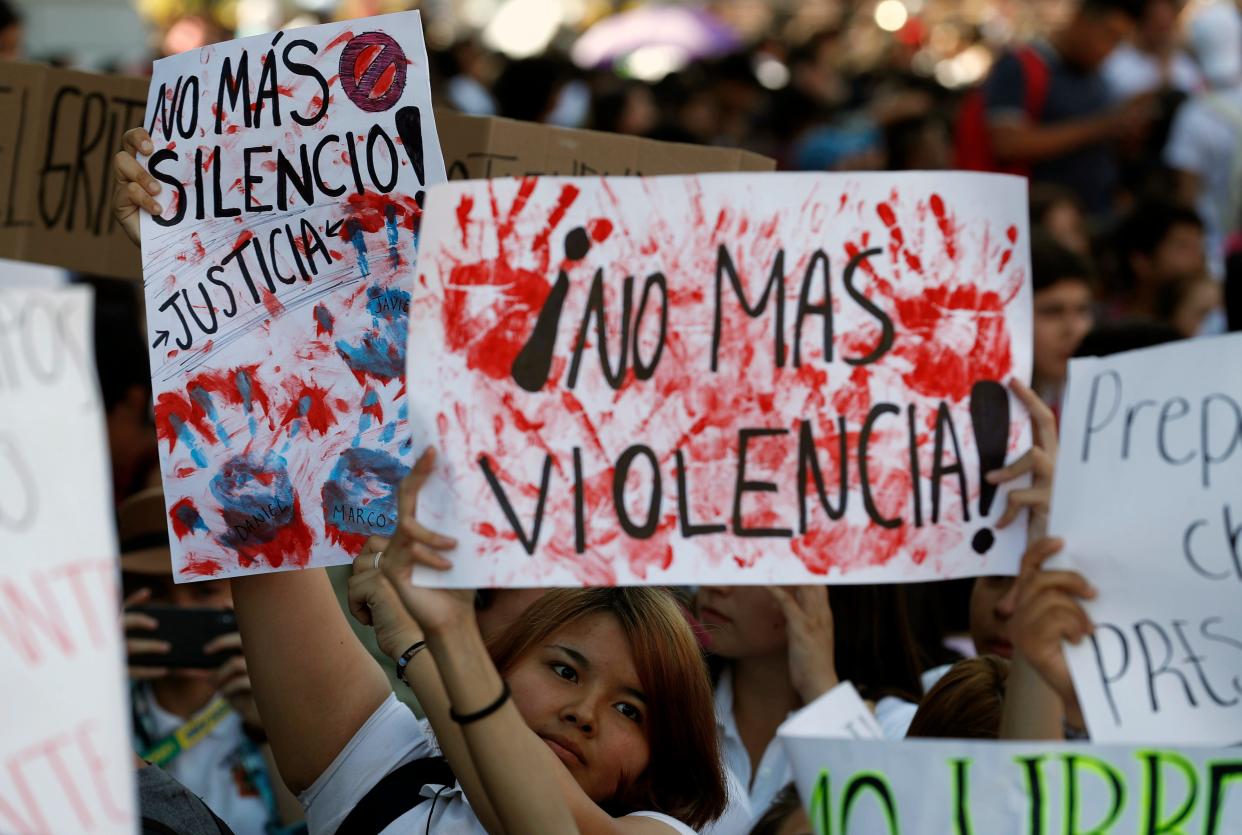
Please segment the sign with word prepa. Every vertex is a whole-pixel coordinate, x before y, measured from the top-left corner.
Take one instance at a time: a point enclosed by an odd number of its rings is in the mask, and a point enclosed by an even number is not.
[[[1124,743],[1242,744],[1242,435],[1242,386],[1235,372],[1242,360],[1242,335],[1231,335],[1130,352],[1110,357],[1073,360],[1061,424],[1062,434],[1049,530],[1067,542],[1061,565],[1081,571],[1100,592],[1086,607],[1096,626],[1094,634],[1067,652],[1075,687],[1093,740]]]
[[[408,377],[415,448],[438,448],[440,467],[420,496],[419,518],[461,542],[452,572],[427,574],[419,581],[471,587],[597,584],[873,582],[1014,572],[1024,537],[1022,527],[991,529],[1005,502],[980,476],[1020,453],[1030,441],[1027,416],[1011,402],[1004,381],[1030,373],[1031,339],[1025,184],[1021,179],[975,174],[719,174],[683,177],[513,180],[455,183],[431,189],[412,305]]]
[[[143,216],[143,257],[156,422],[178,580],[346,562],[370,535],[392,533],[396,512],[395,487],[410,463],[404,382],[406,321],[425,185],[445,180],[430,104],[427,62],[418,13],[411,12],[231,41],[156,62],[146,119],[156,150],[143,162],[163,187],[161,217]]]
[[[955,835],[1071,833],[1198,833],[1220,835],[1242,831],[1242,750],[1222,748],[1141,748],[1106,745],[922,739],[892,742],[809,736],[781,737],[792,762],[798,792],[817,835],[916,835],[951,833]]]
[[[0,289],[0,667],[4,677],[0,692],[0,833],[132,833],[135,827],[133,763],[129,738],[127,693],[123,679],[118,566],[103,409],[97,386],[91,336],[91,294],[87,288],[65,289]]]

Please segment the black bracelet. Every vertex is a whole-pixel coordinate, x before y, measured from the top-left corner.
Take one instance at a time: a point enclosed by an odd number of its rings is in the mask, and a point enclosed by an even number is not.
[[[422,650],[426,648],[426,644],[425,640],[420,640],[411,645],[400,657],[397,661],[397,665],[396,672],[397,678],[408,686],[409,682],[406,678],[405,672],[408,665],[417,654]]]
[[[458,713],[450,707],[449,714],[451,719],[458,724],[463,725],[475,722],[487,717],[499,710],[508,700],[511,694],[507,682],[503,682],[503,689],[501,695],[491,704],[475,712],[463,715]]]

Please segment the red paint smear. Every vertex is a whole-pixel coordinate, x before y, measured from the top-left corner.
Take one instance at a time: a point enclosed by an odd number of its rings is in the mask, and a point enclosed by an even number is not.
[[[1007,228],[1006,233],[1007,237],[1011,244],[1016,244],[1018,233],[1017,227],[1012,225]]]
[[[194,467],[181,467],[176,470],[175,475],[178,478],[185,478],[195,474],[198,470]]]
[[[377,396],[375,402],[370,405],[362,405],[362,413],[371,415],[376,422],[382,424],[384,419],[383,416],[382,405]],[[366,393],[364,393],[363,400],[364,404],[367,398]]]
[[[886,203],[881,203],[877,205],[877,214],[885,225],[890,228],[895,226],[896,222],[896,217],[891,207]]]
[[[944,238],[946,252],[951,260],[957,260],[956,229],[951,218],[947,215],[946,208],[942,199],[938,194],[932,194],[929,203],[939,229]]]
[[[415,223],[422,211],[413,198],[397,194],[395,198],[369,191],[362,194],[351,194],[348,199],[348,211],[347,220],[354,220],[366,233],[375,233],[382,229],[386,222],[386,210],[391,206],[399,223],[407,229],[413,231],[415,227]],[[339,234],[342,240],[350,241],[350,224],[347,222],[342,224]]]
[[[468,233],[469,217],[474,205],[474,200],[472,196],[467,194],[463,194],[456,209],[456,217],[461,236],[462,246],[464,248],[468,246]]]
[[[350,554],[357,554],[369,538],[367,534],[343,531],[332,523],[325,523],[325,536],[328,541],[339,546]]]
[[[598,243],[607,239],[611,234],[613,230],[613,224],[606,218],[597,218],[588,222],[587,229],[592,240]]]
[[[288,97],[292,97],[294,94],[293,87],[286,85],[278,85],[277,90],[278,94],[284,96]]]
[[[200,406],[177,392],[162,392],[154,406],[157,436],[168,442],[169,453],[174,450],[178,439],[177,431],[172,424],[173,418],[177,418],[182,424],[192,427],[210,443],[216,443],[217,439],[204,411]]]
[[[331,41],[323,48],[323,52],[325,53],[331,50],[335,47],[351,40],[355,36],[351,30],[346,30]]]
[[[957,401],[967,397],[974,382],[978,380],[1005,380],[1009,376],[1012,365],[1009,335],[1005,323],[1003,301],[997,293],[972,286],[949,287],[933,286],[925,288],[919,296],[893,299],[900,323],[894,353],[912,363],[913,370],[902,375],[906,384],[925,396]],[[975,330],[968,350],[959,345],[950,345],[937,338],[937,329],[959,317]]]
[[[267,291],[263,294],[263,302],[265,307],[273,317],[281,315],[285,310],[283,305],[274,293]]]
[[[284,428],[297,419],[304,419],[310,430],[317,432],[322,436],[326,434],[327,430],[336,424],[336,418],[328,403],[328,391],[312,383],[307,383],[295,378],[285,383],[284,387],[291,399],[290,405],[286,410],[280,424]],[[301,402],[303,398],[309,398],[309,408],[302,415]]]
[[[1002,254],[998,268],[998,273],[1002,273],[1009,262],[1012,255],[1012,249],[1006,249]]]
[[[196,517],[200,515],[191,498],[185,497],[180,500],[173,505],[168,514],[171,521],[173,530],[178,539],[181,540],[190,533],[190,528],[182,521],[180,512],[184,509]]]
[[[553,232],[580,193],[579,189],[571,184],[566,184],[562,187],[555,206],[550,213],[545,228],[535,236],[532,246],[532,252],[540,255],[540,271],[546,271],[551,259],[549,241]],[[518,205],[525,205],[528,194],[524,195],[520,190],[518,201],[515,202],[515,208],[511,215],[516,213]],[[534,178],[528,178],[523,184],[524,189],[528,182],[533,191]],[[512,225],[507,228],[511,231]]]
[[[373,89],[367,96],[371,99],[380,99],[391,87],[394,82],[398,64],[392,63],[386,68],[377,81]]]
[[[203,171],[208,171],[216,153],[217,149],[213,147],[206,157],[202,165]]]
[[[209,577],[217,575],[223,571],[223,567],[219,561],[190,554],[186,554],[183,559],[184,564],[179,571],[183,576],[198,577]]]
[[[281,567],[287,559],[291,564],[302,567],[309,563],[312,541],[311,531],[302,518],[300,506],[300,498],[295,495],[289,522],[277,528],[277,535],[266,543],[241,543],[237,548],[240,562],[245,567],[250,567],[261,556],[271,567]]]
[[[227,127],[225,132],[230,135],[236,134],[239,130],[239,126],[236,124],[229,124]]]
[[[355,83],[360,83],[364,74],[382,50],[384,46],[377,44],[372,44],[361,50],[355,60],[353,68],[353,74]]]
[[[234,244],[233,250],[239,249],[254,238],[254,233],[247,229],[242,231],[238,236]]]
[[[238,372],[244,372],[250,383],[250,397],[252,405],[256,404],[262,408],[264,412],[270,414],[271,410],[271,402],[258,375],[259,365],[254,364],[216,371],[202,372],[187,383],[187,389],[197,386],[214,395],[224,398],[225,402],[233,405],[246,407],[242,394],[237,385],[236,379]]]

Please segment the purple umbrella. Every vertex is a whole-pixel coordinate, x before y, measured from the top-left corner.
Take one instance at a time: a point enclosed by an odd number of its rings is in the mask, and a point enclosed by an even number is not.
[[[607,67],[643,47],[662,47],[681,51],[687,60],[692,60],[726,54],[739,48],[742,42],[733,30],[705,9],[681,6],[644,6],[603,19],[588,29],[573,45],[571,55],[576,65],[586,68]]]

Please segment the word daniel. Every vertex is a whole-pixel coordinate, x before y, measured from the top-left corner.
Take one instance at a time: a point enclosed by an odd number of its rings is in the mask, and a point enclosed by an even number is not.
[[[944,399],[934,408],[934,445],[930,473],[920,472],[918,430],[925,420],[914,404],[874,403],[857,431],[851,431],[843,414],[837,420],[838,497],[835,504],[829,497],[812,421],[799,420],[797,432],[797,534],[805,534],[813,524],[807,507],[808,485],[813,481],[818,504],[831,521],[845,516],[850,492],[849,458],[855,459],[862,502],[868,519],[885,529],[938,523],[942,515],[942,482],[946,477],[957,484],[963,522],[970,520],[968,479],[952,409]],[[721,244],[716,253],[709,373],[741,372],[720,367],[720,347],[725,335],[726,276],[734,300],[745,316],[756,320],[770,313],[773,323],[773,362],[776,369],[803,367],[803,337],[819,339],[825,365],[835,360],[834,295],[830,256],[822,248],[813,251],[801,276],[790,341],[786,319],[786,250],[777,250],[766,283],[755,299],[749,297],[727,246]],[[636,382],[651,380],[664,355],[669,323],[669,293],[666,277],[659,271],[646,276],[635,307],[635,277],[623,278],[619,327],[611,327],[604,293],[604,269],[596,269],[580,321],[575,329],[563,386],[576,388],[592,334],[600,372],[609,387],[619,391],[631,375]],[[747,494],[779,493],[778,483],[754,479],[747,475],[747,455],[766,439],[791,444],[792,428],[740,427],[737,431],[737,454],[730,521],[690,519],[685,455],[679,447],[675,452],[679,531],[683,538],[726,533],[745,538],[793,538],[794,527],[747,525],[743,505]],[[567,266],[585,258],[591,249],[591,235],[580,226],[569,231],[564,242],[565,259],[527,339],[511,365],[510,376],[520,388],[533,393],[545,388],[552,368],[561,316],[570,287]],[[645,540],[655,535],[662,519],[664,489],[658,453],[646,444],[634,443],[618,456],[613,467],[612,499],[621,529],[632,539]],[[874,501],[867,448],[881,419],[902,421],[906,434],[913,517],[886,516]],[[970,412],[980,460],[980,516],[986,516],[996,491],[981,475],[1004,464],[1008,440],[1009,408],[1007,391],[996,381],[977,381],[971,391]],[[881,361],[893,346],[896,329],[892,316],[865,294],[857,281],[860,269],[883,250],[874,247],[849,256],[841,277],[845,295],[879,326],[875,344],[859,355],[839,357],[849,366],[864,366]],[[553,468],[562,471],[554,453],[546,453],[529,533],[497,475],[497,467],[485,453],[477,461],[509,524],[528,555],[537,550]],[[584,506],[582,447],[572,449],[575,551],[583,554],[588,547]],[[626,500],[629,474],[640,457],[646,461],[651,481],[645,518],[634,520]],[[971,546],[981,555],[991,548],[995,536],[986,527],[976,533]],[[653,322],[656,333],[644,357],[641,336]],[[930,506],[925,517],[921,481],[930,481]],[[849,450],[851,437],[857,440],[852,456]],[[810,324],[818,318],[818,335]]]
[[[146,166],[154,178],[172,188],[171,215],[152,217],[158,226],[177,226],[189,216],[198,221],[276,212],[286,213],[321,202],[336,202],[349,192],[371,214],[381,214],[393,237],[398,214],[412,229],[421,210],[422,192],[402,203],[382,199],[398,186],[400,159],[392,133],[396,134],[421,188],[425,181],[421,110],[415,106],[399,107],[390,126],[376,122],[365,134],[348,131],[321,135],[313,146],[299,144],[294,155],[268,144],[231,150],[224,143],[194,149],[193,182],[185,182],[160,167],[180,160],[176,140],[192,140],[207,132],[223,138],[244,129],[262,129],[265,116],[278,128],[286,118],[307,129],[327,118],[335,97],[330,94],[330,81],[314,64],[302,59],[318,54],[320,48],[310,40],[294,38],[277,50],[285,32],[278,32],[261,58],[258,79],[252,85],[253,62],[245,49],[234,66],[231,57],[224,57],[210,119],[203,118],[201,81],[197,75],[179,76],[173,84],[162,83],[147,127],[152,136],[170,143],[150,156]],[[324,223],[322,229],[304,219],[271,229],[263,236],[243,231],[227,254],[208,267],[195,295],[187,287],[167,298],[158,310],[175,312],[180,331],[159,330],[155,348],[174,334],[177,348],[193,348],[196,336],[214,336],[223,320],[239,314],[238,296],[260,305],[264,288],[274,296],[283,287],[308,282],[343,256],[326,242],[338,237],[353,244],[364,264],[363,226],[376,225],[350,217]],[[338,80],[346,98],[365,114],[390,110],[404,91],[408,61],[398,42],[382,32],[367,32],[350,38],[340,56]],[[282,98],[291,94],[280,82],[282,69],[288,75],[315,80],[319,93],[282,111]],[[270,188],[265,172],[274,174],[275,196],[272,203],[257,202],[257,191]],[[331,174],[339,160],[347,162],[348,176],[336,182]],[[241,177],[226,187],[226,172],[241,169]],[[289,272],[279,269],[280,260],[293,263]],[[231,204],[228,194],[236,189],[240,196]],[[240,149],[240,162],[229,157]]]

